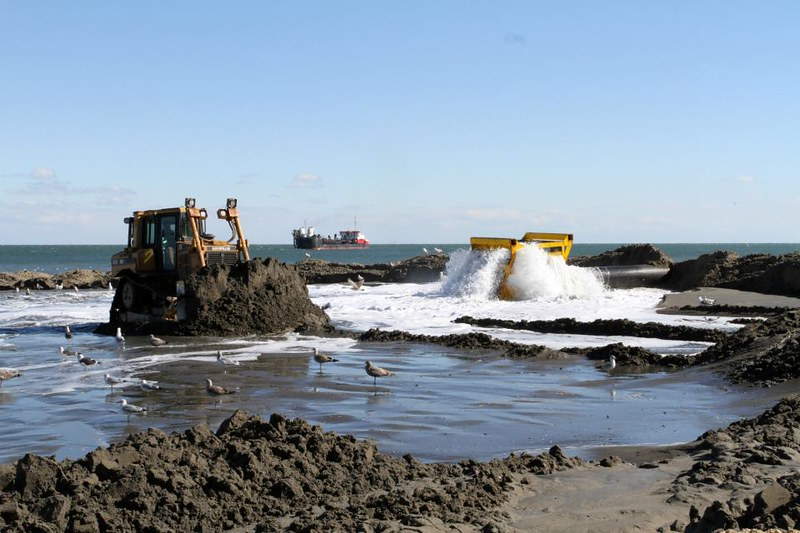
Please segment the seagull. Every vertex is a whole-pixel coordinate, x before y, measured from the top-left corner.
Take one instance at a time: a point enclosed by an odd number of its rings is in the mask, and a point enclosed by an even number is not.
[[[117,402],[122,404],[122,409],[127,415],[128,422],[130,419],[130,415],[133,413],[146,413],[147,411],[146,407],[139,406],[132,404],[128,404],[126,399],[123,398]]]
[[[140,383],[140,387],[143,391],[147,392],[161,389],[157,381],[153,381],[142,379]]]
[[[121,328],[117,326],[116,334],[115,338],[118,343],[124,343],[125,339],[123,335],[122,336]]]
[[[74,291],[77,292],[79,292],[79,289],[77,285],[74,286]]]
[[[61,281],[57,281],[55,287],[56,290],[63,290],[63,284]]]
[[[30,288],[26,288],[26,295],[30,296],[31,294]]]
[[[348,278],[348,283],[351,285],[352,289],[357,291],[362,289],[363,283],[364,283],[364,279],[360,274],[355,282],[352,279]]]
[[[701,295],[699,296],[698,297],[699,303],[702,305],[712,305],[715,303],[715,299],[707,297]]]
[[[153,346],[157,347],[162,346],[167,344],[167,341],[164,340],[160,338],[156,337],[152,334],[150,334],[150,344]]]
[[[4,367],[0,367],[0,388],[2,388],[4,381],[10,379],[22,376],[19,370],[12,368]]]
[[[98,362],[97,360],[89,357],[84,356],[82,353],[78,352],[77,354],[79,361],[79,363],[83,364],[85,366],[91,366],[99,363]]]
[[[393,376],[394,373],[382,368],[375,365],[370,361],[366,361],[365,365],[365,369],[368,375],[374,377],[374,387],[377,381],[377,377],[382,377]]]
[[[305,253],[305,257],[310,258],[311,258],[311,254],[307,252]]]
[[[239,361],[222,355],[222,351],[218,351],[216,359],[217,363],[223,366],[238,366],[240,365]]]
[[[65,328],[65,338],[68,339],[68,340],[73,338],[73,334],[71,330],[69,325],[66,325]]]
[[[423,247],[422,250],[425,255],[428,255],[429,253],[430,252],[426,249],[428,248]]]
[[[602,366],[602,370],[603,370],[610,373],[616,366],[616,359],[614,355],[610,355],[608,361]]]
[[[436,254],[442,254],[443,252],[444,251],[440,248],[435,247],[434,250]]]
[[[106,373],[104,377],[106,383],[110,385],[113,393],[114,385],[126,385],[132,383],[126,378],[120,377],[109,375],[111,374]]]
[[[206,383],[207,385],[206,389],[209,394],[219,395],[223,395],[232,394],[238,391],[240,389],[227,389],[221,386],[217,385],[213,385],[213,384],[211,379],[206,379]]]
[[[59,347],[61,355],[69,357],[74,356],[76,356],[80,353],[74,350],[66,349],[62,346]]]
[[[108,290],[111,291],[113,290],[113,287],[111,282],[109,282],[108,285]]]
[[[332,362],[337,362],[338,360],[326,354],[319,353],[318,349],[315,347],[313,348],[314,356],[314,360],[319,363],[320,369],[320,373],[322,373],[322,364]]]

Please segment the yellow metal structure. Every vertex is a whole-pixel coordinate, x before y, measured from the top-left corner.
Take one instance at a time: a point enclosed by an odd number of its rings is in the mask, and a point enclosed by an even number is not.
[[[506,238],[472,237],[470,241],[472,250],[485,250],[506,249],[510,250],[510,257],[508,262],[505,266],[498,294],[501,299],[508,300],[513,300],[513,291],[508,287],[507,280],[512,270],[517,251],[526,245],[535,245],[544,250],[550,255],[561,256],[566,261],[571,250],[574,235],[565,233],[527,232],[519,239]]]

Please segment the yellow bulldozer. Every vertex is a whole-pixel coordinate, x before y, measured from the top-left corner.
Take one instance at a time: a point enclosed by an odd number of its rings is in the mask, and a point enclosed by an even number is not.
[[[501,249],[508,249],[510,253],[510,258],[504,269],[498,295],[502,300],[514,300],[514,293],[507,283],[508,278],[512,271],[517,252],[523,247],[529,245],[534,245],[545,250],[548,254],[563,257],[565,263],[571,251],[574,235],[565,233],[527,232],[520,239],[506,238],[474,237],[470,238],[471,249],[481,251]]]
[[[231,237],[227,240],[218,240],[206,231],[207,209],[196,207],[194,198],[186,198],[183,207],[138,211],[123,220],[128,226],[128,242],[126,248],[111,257],[111,275],[118,280],[110,315],[111,323],[124,322],[148,322],[160,320],[185,320],[185,312],[180,305],[184,282],[190,274],[207,265],[233,265],[250,259],[248,245],[240,223],[236,198],[227,199],[226,207],[216,210],[217,218],[227,222],[231,230]]]

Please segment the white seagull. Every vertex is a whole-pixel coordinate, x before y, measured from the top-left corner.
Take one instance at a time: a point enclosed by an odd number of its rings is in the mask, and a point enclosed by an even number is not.
[[[382,377],[393,376],[394,373],[383,368],[379,367],[375,365],[370,361],[366,361],[365,366],[366,373],[374,378],[374,387],[377,381],[377,377]]]
[[[436,254],[442,254],[443,252],[443,250],[441,248],[435,247],[434,250]]]
[[[703,305],[709,306],[714,304],[715,303],[715,299],[707,297],[700,295],[698,298],[700,304]]]
[[[125,339],[121,331],[121,327],[117,327],[116,334],[115,338],[118,343],[124,343]]]
[[[429,253],[430,252],[426,249],[428,248],[423,247],[422,250],[425,255],[428,255]]]
[[[223,395],[232,394],[238,391],[240,389],[227,389],[221,386],[213,384],[211,379],[206,379],[206,383],[207,385],[206,389],[209,394],[218,395]]]
[[[241,364],[237,360],[224,356],[221,351],[217,351],[216,362],[222,366],[238,366]]]
[[[10,379],[22,376],[19,370],[12,368],[4,367],[0,367],[0,388],[2,388],[4,381]]]
[[[141,390],[147,392],[156,390],[160,390],[161,388],[157,381],[152,381],[144,379],[141,379],[140,386]]]
[[[123,398],[117,402],[122,404],[122,409],[127,415],[128,422],[130,419],[130,415],[134,413],[146,413],[147,411],[146,407],[139,406],[132,404],[128,404],[126,399]]]
[[[322,364],[332,362],[337,362],[338,360],[326,354],[319,353],[318,348],[314,347],[313,349],[314,355],[314,360],[318,363],[320,367],[320,373],[322,373]]]
[[[602,370],[606,371],[607,372],[611,372],[616,366],[616,360],[614,355],[610,355],[608,361],[602,366]]]
[[[104,377],[106,383],[110,385],[113,392],[114,386],[117,385],[123,386],[125,385],[129,385],[132,383],[126,378],[120,377],[109,375],[111,374],[106,373]]]
[[[59,347],[61,355],[68,357],[76,356],[80,353],[78,352],[70,349],[66,349],[62,346]]]
[[[352,289],[357,291],[362,289],[362,288],[364,282],[364,278],[360,275],[358,275],[358,277],[356,281],[351,280],[353,279],[348,278],[347,282],[351,285]]]
[[[162,346],[168,344],[166,343],[168,342],[163,339],[156,337],[152,334],[150,334],[150,344],[155,347],[157,347]]]
[[[65,338],[68,339],[68,340],[73,338],[73,333],[71,330],[69,325],[66,325],[65,328]]]

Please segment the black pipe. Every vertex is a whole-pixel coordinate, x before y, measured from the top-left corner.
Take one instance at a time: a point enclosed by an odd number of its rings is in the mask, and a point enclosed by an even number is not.
[[[603,282],[607,287],[624,289],[638,287],[655,287],[669,271],[669,267],[662,267],[650,265],[615,265],[611,266],[590,267],[595,269],[601,274]]]

